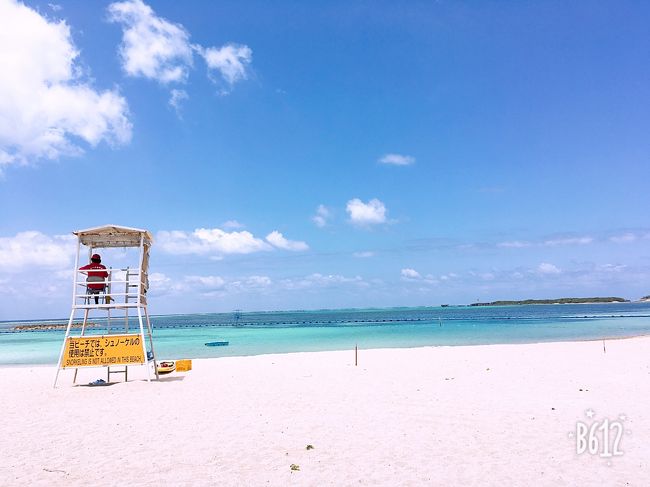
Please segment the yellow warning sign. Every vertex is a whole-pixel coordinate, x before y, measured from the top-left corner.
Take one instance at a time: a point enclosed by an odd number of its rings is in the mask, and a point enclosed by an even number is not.
[[[71,367],[91,367],[115,365],[132,365],[145,363],[142,338],[140,334],[124,334],[120,335],[85,336],[81,337],[69,337],[66,342],[62,364],[62,368]]]

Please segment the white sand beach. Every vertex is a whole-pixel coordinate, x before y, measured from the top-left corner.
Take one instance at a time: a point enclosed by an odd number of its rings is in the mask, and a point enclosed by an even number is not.
[[[103,387],[73,386],[71,371],[63,371],[57,389],[52,389],[55,367],[8,367],[0,369],[2,424],[0,439],[0,486],[42,485],[245,486],[399,485],[482,486],[650,486],[650,337],[607,341],[605,354],[602,341],[540,344],[360,350],[358,367],[354,367],[354,352],[322,352],[195,360],[191,372],[166,375],[158,383],[142,381],[142,371],[131,374],[131,381]],[[619,455],[608,459],[588,452],[576,455],[576,420],[591,424],[605,419],[625,425]],[[80,370],[81,384],[105,375],[101,368]],[[595,414],[590,420],[585,413],[591,409]]]

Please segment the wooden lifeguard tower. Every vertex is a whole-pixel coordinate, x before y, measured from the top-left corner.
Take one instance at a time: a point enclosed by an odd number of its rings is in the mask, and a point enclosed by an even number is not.
[[[55,388],[61,369],[75,368],[73,383],[76,382],[78,367],[104,367],[108,370],[106,383],[110,382],[111,374],[124,374],[125,381],[128,380],[128,366],[146,366],[147,380],[151,380],[152,365],[158,379],[152,333],[152,328],[147,308],[148,271],[150,249],[153,242],[152,235],[147,230],[111,225],[72,232],[77,236],[77,247],[73,283],[72,308],[60,354],[54,384]],[[97,280],[88,275],[92,271],[80,269],[80,254],[83,247],[87,248],[89,259],[98,249],[115,248],[139,248],[139,255],[136,267],[107,268],[108,277],[104,281],[104,288],[97,292]],[[88,326],[91,313],[107,324],[100,335]],[[76,314],[83,313],[80,335],[70,335]],[[130,313],[137,317],[137,333],[130,332]],[[145,322],[149,348],[145,337]],[[111,313],[117,311],[118,315]]]

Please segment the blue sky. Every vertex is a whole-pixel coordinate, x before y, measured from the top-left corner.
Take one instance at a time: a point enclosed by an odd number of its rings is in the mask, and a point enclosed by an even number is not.
[[[153,313],[428,305],[507,299],[613,295],[634,299],[650,293],[650,225],[648,219],[650,96],[650,5],[643,2],[220,2],[0,2],[0,177],[0,319],[59,317],[68,313],[73,247],[69,232],[108,223],[149,229],[153,234],[151,309]],[[108,253],[104,262],[121,266],[124,256]]]

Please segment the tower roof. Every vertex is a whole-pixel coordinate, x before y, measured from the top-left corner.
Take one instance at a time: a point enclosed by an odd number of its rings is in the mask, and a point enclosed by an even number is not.
[[[83,245],[90,246],[94,248],[123,247],[139,247],[142,238],[144,241],[144,245],[148,247],[153,243],[153,238],[151,234],[148,230],[114,225],[105,225],[97,227],[74,231],[73,234],[77,236]]]

